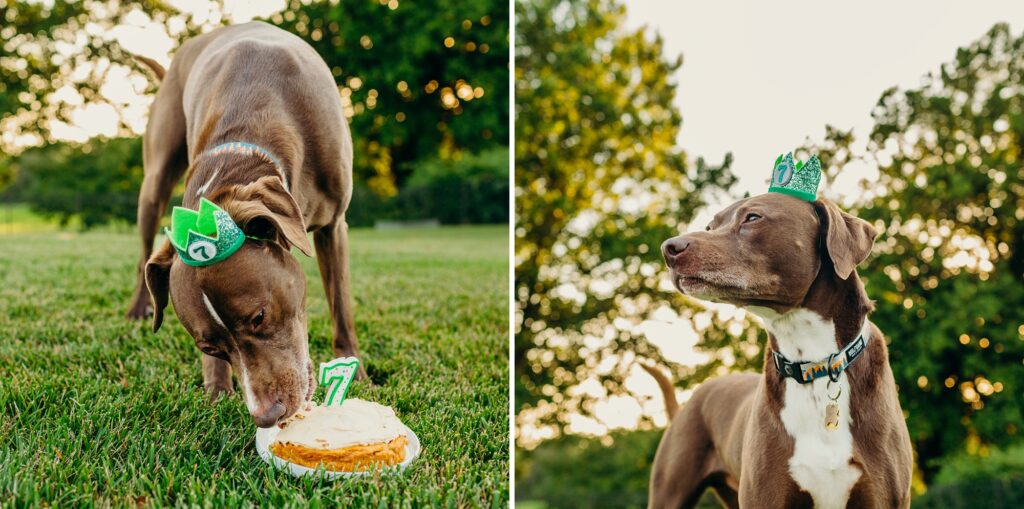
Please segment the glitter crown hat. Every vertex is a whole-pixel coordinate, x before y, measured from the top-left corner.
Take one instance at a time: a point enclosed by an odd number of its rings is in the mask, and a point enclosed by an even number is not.
[[[821,166],[817,156],[812,156],[805,165],[801,160],[795,163],[791,152],[784,155],[779,155],[775,162],[769,192],[774,192],[786,194],[808,201],[814,201],[817,196],[817,190],[821,177]]]
[[[245,236],[241,229],[223,209],[205,198],[201,198],[198,211],[182,207],[173,207],[171,229],[164,228],[165,233],[185,264],[192,266],[207,266],[222,261],[239,249],[244,242]]]

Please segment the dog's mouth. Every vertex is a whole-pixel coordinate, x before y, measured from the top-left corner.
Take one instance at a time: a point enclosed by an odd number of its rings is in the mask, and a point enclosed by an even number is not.
[[[717,288],[706,279],[695,275],[678,275],[674,277],[674,283],[677,289],[682,293],[687,295],[696,296],[705,295],[707,290],[712,290]]]
[[[706,300],[719,300],[741,292],[746,287],[741,280],[736,276],[713,271],[698,271],[682,273],[672,269],[673,284],[682,294]]]
[[[307,360],[307,368],[304,375],[305,389],[301,397],[297,398],[294,396],[287,398],[282,398],[285,402],[286,412],[273,424],[279,426],[286,421],[290,420],[298,411],[309,408],[316,388],[315,377],[313,370],[313,365],[311,361]]]

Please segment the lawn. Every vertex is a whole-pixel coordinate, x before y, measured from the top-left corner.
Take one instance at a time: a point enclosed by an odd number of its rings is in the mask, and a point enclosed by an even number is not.
[[[354,230],[351,236],[356,323],[364,361],[375,384],[355,382],[349,395],[394,406],[401,419],[418,434],[425,450],[403,475],[329,481],[299,480],[273,470],[258,457],[253,444],[255,428],[238,395],[210,404],[203,397],[199,350],[171,312],[159,333],[152,333],[150,324],[123,319],[131,294],[138,246],[135,235],[110,232],[84,233],[0,234],[0,506],[35,507],[47,504],[58,507],[239,506],[505,507],[508,503],[509,442],[508,357],[508,234],[503,226],[388,231]],[[299,255],[308,279],[310,349],[314,364],[331,358],[330,323],[315,260]]]

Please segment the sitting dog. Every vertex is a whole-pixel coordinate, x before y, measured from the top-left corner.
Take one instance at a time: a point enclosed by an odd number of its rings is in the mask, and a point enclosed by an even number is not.
[[[154,317],[154,331],[160,328],[169,293],[177,315],[202,352],[204,387],[212,397],[232,391],[231,370],[237,371],[248,410],[257,425],[266,428],[292,415],[312,394],[316,385],[309,356],[305,310],[306,276],[290,250],[293,246],[309,257],[312,253],[306,231],[313,231],[315,249],[333,323],[333,347],[337,356],[359,356],[351,305],[346,212],[352,193],[352,143],[335,82],[324,60],[302,39],[265,23],[255,22],[218,29],[183,43],[166,72],[152,60],[140,58],[162,81],[151,110],[144,139],[144,182],[139,195],[138,222],[142,240],[142,255],[138,267],[138,281],[129,318]],[[153,253],[153,240],[174,188],[188,169],[182,207],[200,210],[204,199],[218,206],[244,234],[244,240],[228,258],[202,266],[216,250],[211,243],[190,245],[186,253],[167,243]]]
[[[665,241],[661,248],[675,285],[684,295],[741,306],[762,319],[769,333],[763,374],[733,374],[703,382],[673,419],[658,448],[651,475],[649,507],[655,508],[694,507],[707,486],[713,488],[723,503],[729,508],[908,508],[912,467],[911,446],[882,334],[866,317],[873,308],[855,269],[870,253],[877,232],[867,223],[845,213],[829,202],[773,192],[739,201],[718,213],[704,231],[685,234]],[[664,375],[657,375],[670,412],[677,406],[673,387]]]

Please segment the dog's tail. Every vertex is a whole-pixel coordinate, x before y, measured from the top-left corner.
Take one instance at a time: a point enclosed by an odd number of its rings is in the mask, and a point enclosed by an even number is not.
[[[150,58],[139,55],[132,55],[134,59],[148,67],[155,75],[161,82],[166,74],[166,70],[159,63],[154,60]]]
[[[653,377],[659,386],[663,396],[667,416],[670,421],[676,413],[679,407],[675,392],[675,388],[668,376],[655,366],[640,362],[639,365]]]

